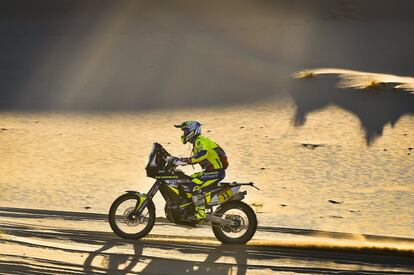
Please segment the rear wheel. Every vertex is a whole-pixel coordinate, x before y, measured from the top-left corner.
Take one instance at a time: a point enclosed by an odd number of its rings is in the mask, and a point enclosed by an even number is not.
[[[240,201],[231,201],[221,206],[214,214],[216,216],[224,219],[228,219],[234,221],[236,225],[232,226],[226,225],[213,224],[212,230],[217,239],[223,243],[230,244],[243,244],[248,242],[252,238],[256,231],[257,227],[257,220],[256,215],[251,207],[244,203]]]
[[[129,239],[138,239],[146,236],[151,230],[155,222],[155,207],[153,202],[149,201],[147,205],[139,216],[133,211],[136,205],[140,200],[140,196],[133,194],[124,194],[116,199],[113,203],[110,208],[109,215],[109,222],[112,229],[119,237]]]

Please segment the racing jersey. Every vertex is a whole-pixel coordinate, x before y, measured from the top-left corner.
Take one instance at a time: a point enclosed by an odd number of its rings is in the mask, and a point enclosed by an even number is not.
[[[227,157],[224,151],[220,146],[210,139],[200,134],[196,138],[193,144],[192,156],[190,159],[190,164],[194,164],[198,163],[206,171],[212,171],[216,170],[225,169],[228,167],[228,162]]]

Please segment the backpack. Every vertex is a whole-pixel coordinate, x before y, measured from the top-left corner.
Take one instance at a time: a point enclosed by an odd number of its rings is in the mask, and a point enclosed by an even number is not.
[[[226,170],[229,165],[228,159],[225,152],[224,151],[219,145],[216,146],[218,147],[214,149],[216,152],[223,166],[222,168]]]

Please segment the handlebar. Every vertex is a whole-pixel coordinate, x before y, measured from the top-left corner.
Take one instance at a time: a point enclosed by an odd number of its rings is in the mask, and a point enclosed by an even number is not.
[[[177,166],[174,162],[179,159],[178,158],[173,156],[170,156],[166,158],[166,163],[165,170],[170,171],[170,170],[175,171],[177,170],[178,164]]]
[[[165,169],[167,170],[171,170],[169,169],[173,166],[173,162],[174,158],[172,157],[168,157],[166,158],[166,162]]]

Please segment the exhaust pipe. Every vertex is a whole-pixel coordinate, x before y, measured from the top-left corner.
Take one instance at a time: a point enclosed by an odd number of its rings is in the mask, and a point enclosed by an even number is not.
[[[207,214],[206,216],[207,220],[208,220],[213,223],[216,223],[221,225],[225,225],[236,226],[236,223],[234,221],[226,219],[223,219],[213,215]]]

